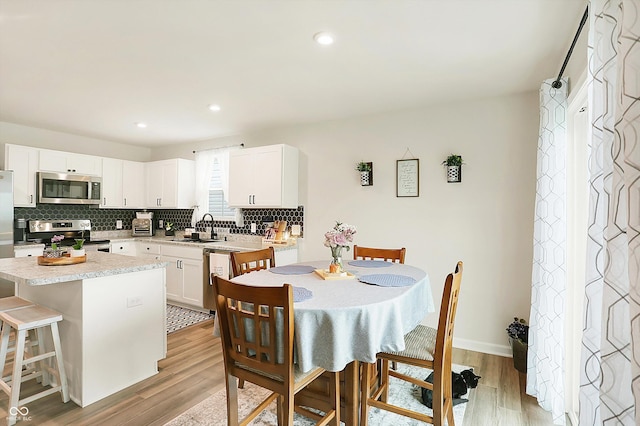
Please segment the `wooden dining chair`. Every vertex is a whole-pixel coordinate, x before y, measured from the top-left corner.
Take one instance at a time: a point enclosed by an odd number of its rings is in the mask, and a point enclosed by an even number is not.
[[[272,246],[267,248],[259,250],[242,252],[230,252],[230,259],[233,277],[254,271],[275,267],[275,252]],[[238,387],[242,389],[244,388],[244,380],[239,380]]]
[[[332,372],[329,388],[332,399],[332,407],[322,415],[295,404],[295,394],[303,389],[326,371],[322,368],[316,368],[304,373],[300,371],[294,363],[293,355],[294,345],[294,314],[292,285],[286,284],[281,287],[270,287],[248,286],[234,283],[219,277],[215,277],[214,284],[216,303],[220,324],[226,380],[228,425],[245,425],[257,416],[274,400],[278,400],[278,425],[293,425],[294,410],[323,424],[332,424],[338,426],[340,422],[340,395],[339,372]],[[272,392],[240,422],[239,420],[236,378],[251,382]]]
[[[234,277],[247,273],[264,269],[267,269],[275,266],[275,253],[273,247],[267,247],[269,248],[259,250],[242,252],[231,252],[230,256],[232,271]]]
[[[406,250],[405,248],[397,249],[371,248],[354,245],[353,250],[354,260],[360,259],[371,260],[377,259],[404,264]]]
[[[367,373],[372,369],[364,368],[361,380],[361,425],[367,426],[368,412],[369,407],[375,407],[418,420],[439,426],[443,425],[446,417],[449,426],[454,426],[451,371],[452,357],[452,343],[455,317],[462,275],[463,263],[458,262],[454,273],[447,276],[445,282],[437,330],[427,326],[419,325],[405,336],[405,351],[389,353],[380,353],[376,356],[381,362],[380,383],[377,388],[372,382],[372,375]],[[433,391],[433,416],[411,410],[388,403],[389,385],[389,375]],[[429,383],[421,378],[415,378],[389,369],[389,361],[395,361],[421,367],[432,369],[434,373],[433,383]]]

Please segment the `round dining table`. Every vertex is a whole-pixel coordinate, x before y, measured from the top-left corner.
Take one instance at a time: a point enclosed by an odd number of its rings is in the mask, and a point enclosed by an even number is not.
[[[231,281],[236,283],[255,286],[281,286],[286,283],[293,285],[294,301],[294,320],[295,360],[302,372],[318,367],[331,371],[344,371],[345,379],[346,409],[342,412],[347,424],[357,424],[358,410],[359,362],[374,363],[378,352],[400,351],[404,349],[404,336],[421,322],[427,314],[435,310],[429,278],[424,270],[410,265],[374,260],[353,260],[344,262],[346,276],[328,275],[328,261],[305,262],[257,271],[235,277]]]

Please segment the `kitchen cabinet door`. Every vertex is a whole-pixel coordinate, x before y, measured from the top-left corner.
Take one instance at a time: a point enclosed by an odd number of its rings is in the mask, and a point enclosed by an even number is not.
[[[41,149],[39,152],[39,170],[66,173],[74,173],[101,176],[102,172],[102,157],[51,150]]]
[[[167,256],[163,256],[161,259],[165,262],[167,262],[166,271],[166,292],[167,300],[171,301],[182,302],[182,292],[183,282],[182,271],[179,267],[181,259]]]
[[[229,203],[230,207],[261,208],[298,208],[298,152],[296,148],[281,144],[234,151],[230,153],[229,170]]]
[[[102,198],[100,206],[103,207],[123,207],[123,160],[108,158],[103,158],[102,171]]]
[[[36,172],[38,169],[38,149],[34,148],[16,145],[5,144],[5,170],[13,170],[14,188],[13,201],[14,199],[14,207],[36,207]]]
[[[203,283],[202,260],[197,260],[163,255],[161,259],[168,263],[166,270],[166,275],[167,279],[166,283],[167,295],[168,300],[190,305],[200,308],[203,308]]]
[[[147,163],[145,164],[146,184],[146,189],[147,193],[146,202],[148,208],[192,208],[195,202],[194,189],[195,171],[194,162],[190,160],[178,159],[173,159]]]
[[[122,177],[123,186],[122,190],[123,200],[123,207],[128,208],[143,208],[146,206],[145,199],[145,178],[144,163],[132,161],[123,160]]]

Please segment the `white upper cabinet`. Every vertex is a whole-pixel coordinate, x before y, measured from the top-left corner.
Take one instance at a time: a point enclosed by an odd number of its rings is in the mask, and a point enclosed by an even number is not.
[[[122,194],[123,196],[123,207],[128,208],[143,208],[146,206],[145,191],[145,164],[141,162],[123,160],[122,176],[123,186]]]
[[[101,207],[108,208],[143,208],[146,206],[145,201],[145,194],[144,190],[145,186],[144,163],[110,158],[103,158],[102,173],[102,194]]]
[[[195,179],[195,172],[194,161],[182,159],[172,159],[145,163],[146,183],[146,200],[147,208],[192,208],[195,203],[194,185]]]
[[[123,207],[123,160],[108,158],[103,158],[102,171],[102,198],[100,206],[103,207]]]
[[[254,208],[298,208],[298,152],[297,148],[282,144],[237,150],[230,153],[229,166],[229,205],[233,207]]]
[[[66,173],[73,173],[100,176],[102,175],[102,157],[51,150],[39,149],[39,170]]]
[[[19,145],[5,144],[5,170],[12,170],[14,173],[14,193],[13,195],[15,207],[36,207],[36,172],[38,169],[38,149]]]

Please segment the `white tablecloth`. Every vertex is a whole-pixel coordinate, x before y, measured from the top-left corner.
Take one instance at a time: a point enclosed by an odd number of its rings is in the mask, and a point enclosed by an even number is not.
[[[264,286],[277,286],[286,283],[306,288],[314,293],[311,299],[294,304],[296,356],[299,366],[304,372],[319,366],[330,371],[341,371],[349,363],[355,360],[371,363],[375,361],[377,352],[390,351],[400,351],[404,349],[404,335],[417,326],[429,312],[434,312],[434,304],[428,275],[422,269],[402,264],[393,264],[389,267],[377,268],[353,267],[345,260],[344,268],[357,276],[372,274],[395,274],[413,277],[417,283],[404,287],[382,287],[361,283],[356,278],[343,280],[324,280],[314,273],[299,275],[285,275],[273,273],[266,270],[258,271],[236,277],[231,281],[242,284]],[[328,261],[302,262],[301,265],[310,265],[320,269],[328,267]]]

